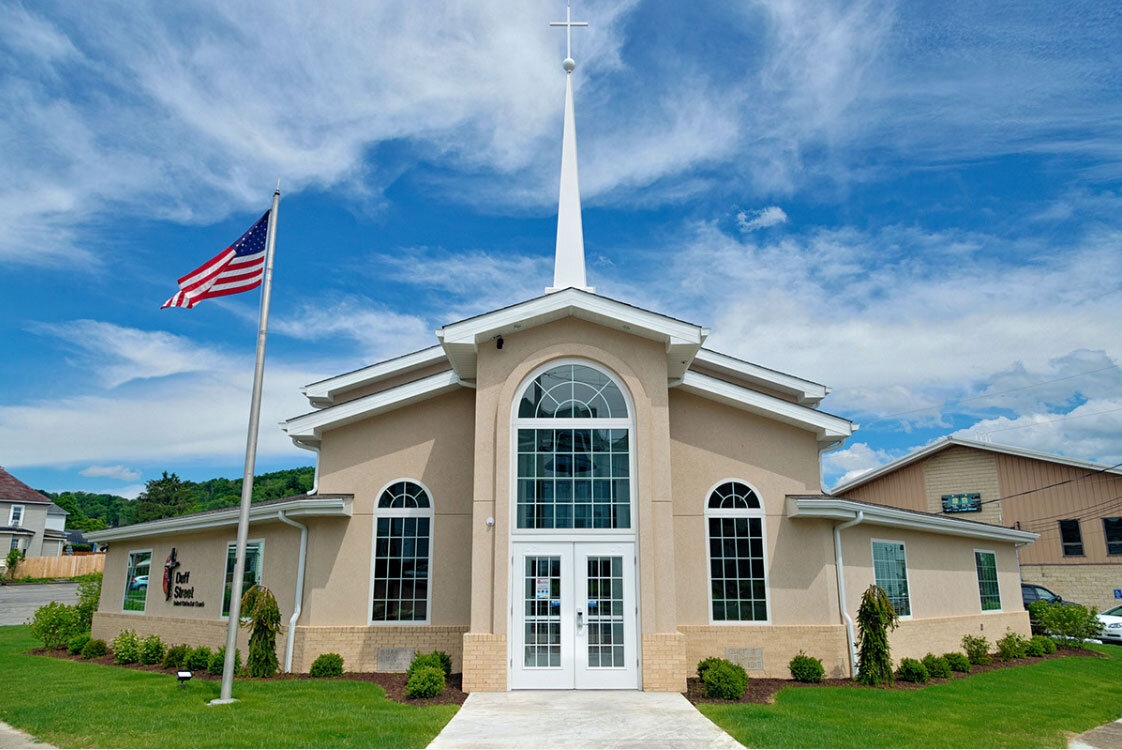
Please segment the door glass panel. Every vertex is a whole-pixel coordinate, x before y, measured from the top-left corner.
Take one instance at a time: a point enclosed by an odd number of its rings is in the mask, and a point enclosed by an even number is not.
[[[587,558],[587,614],[588,668],[612,668],[624,666],[624,617],[622,556],[605,556]]]
[[[530,668],[561,667],[561,558],[556,556],[529,556],[525,558],[524,589],[524,666]]]

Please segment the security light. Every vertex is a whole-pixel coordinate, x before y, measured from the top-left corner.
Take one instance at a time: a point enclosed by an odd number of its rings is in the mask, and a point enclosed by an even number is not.
[[[177,672],[177,678],[179,682],[180,687],[185,687],[186,682],[192,678],[192,672],[190,671],[181,670]]]

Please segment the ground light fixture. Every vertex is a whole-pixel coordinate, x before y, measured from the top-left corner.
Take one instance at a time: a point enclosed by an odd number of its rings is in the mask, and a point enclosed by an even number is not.
[[[186,682],[192,678],[192,671],[180,670],[177,673],[177,678],[179,682],[179,687],[185,687]]]

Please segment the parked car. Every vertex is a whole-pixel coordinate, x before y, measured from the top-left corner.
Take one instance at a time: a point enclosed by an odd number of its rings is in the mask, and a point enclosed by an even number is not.
[[[1037,601],[1045,601],[1049,603],[1055,603],[1074,606],[1083,606],[1064,599],[1059,595],[1044,587],[1039,585],[1022,583],[1021,587],[1024,608],[1028,609],[1031,604]]]
[[[1122,643],[1122,605],[1107,610],[1102,613],[1097,615],[1097,619],[1102,623],[1100,638],[1105,642]]]
[[[146,574],[133,577],[130,583],[130,589],[133,590],[143,587],[147,588],[149,576]]]

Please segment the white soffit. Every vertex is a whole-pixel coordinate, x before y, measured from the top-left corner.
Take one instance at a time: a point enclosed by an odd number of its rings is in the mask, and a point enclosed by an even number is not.
[[[437,345],[429,348],[377,363],[305,386],[302,391],[312,405],[318,408],[332,405],[339,394],[411,372],[447,362],[447,358],[441,346]]]
[[[709,333],[707,329],[575,288],[568,288],[554,293],[446,326],[436,332],[449,361],[462,379],[471,380],[476,377],[477,354],[479,345],[490,341],[501,335],[508,335],[569,317],[573,317],[663,343],[666,347],[669,379],[677,379],[683,375]]]
[[[852,423],[848,420],[798,404],[729,383],[719,379],[693,372],[685,372],[678,389],[788,424],[816,432],[819,442],[832,442],[848,438],[853,432]]]
[[[302,447],[313,447],[318,444],[323,430],[338,427],[447,393],[464,386],[454,372],[450,371],[430,376],[373,394],[332,406],[282,422],[282,427],[292,440]]]
[[[236,527],[239,521],[240,508],[236,506],[226,509],[164,519],[86,533],[86,538],[97,543],[116,541],[138,537],[190,532],[231,526]],[[353,501],[351,496],[328,496],[307,497],[286,501],[251,505],[249,516],[250,524],[276,520],[279,512],[284,512],[287,517],[351,517]]]
[[[764,367],[707,349],[702,348],[694,359],[694,363],[716,372],[795,397],[800,404],[815,407],[829,392],[829,388],[823,385]]]
[[[994,525],[861,502],[836,497],[822,496],[807,497],[787,496],[787,518],[809,518],[842,521],[853,521],[859,512],[863,514],[863,524],[886,526],[925,532],[1021,544],[1026,544],[1040,537],[1036,533]]]

